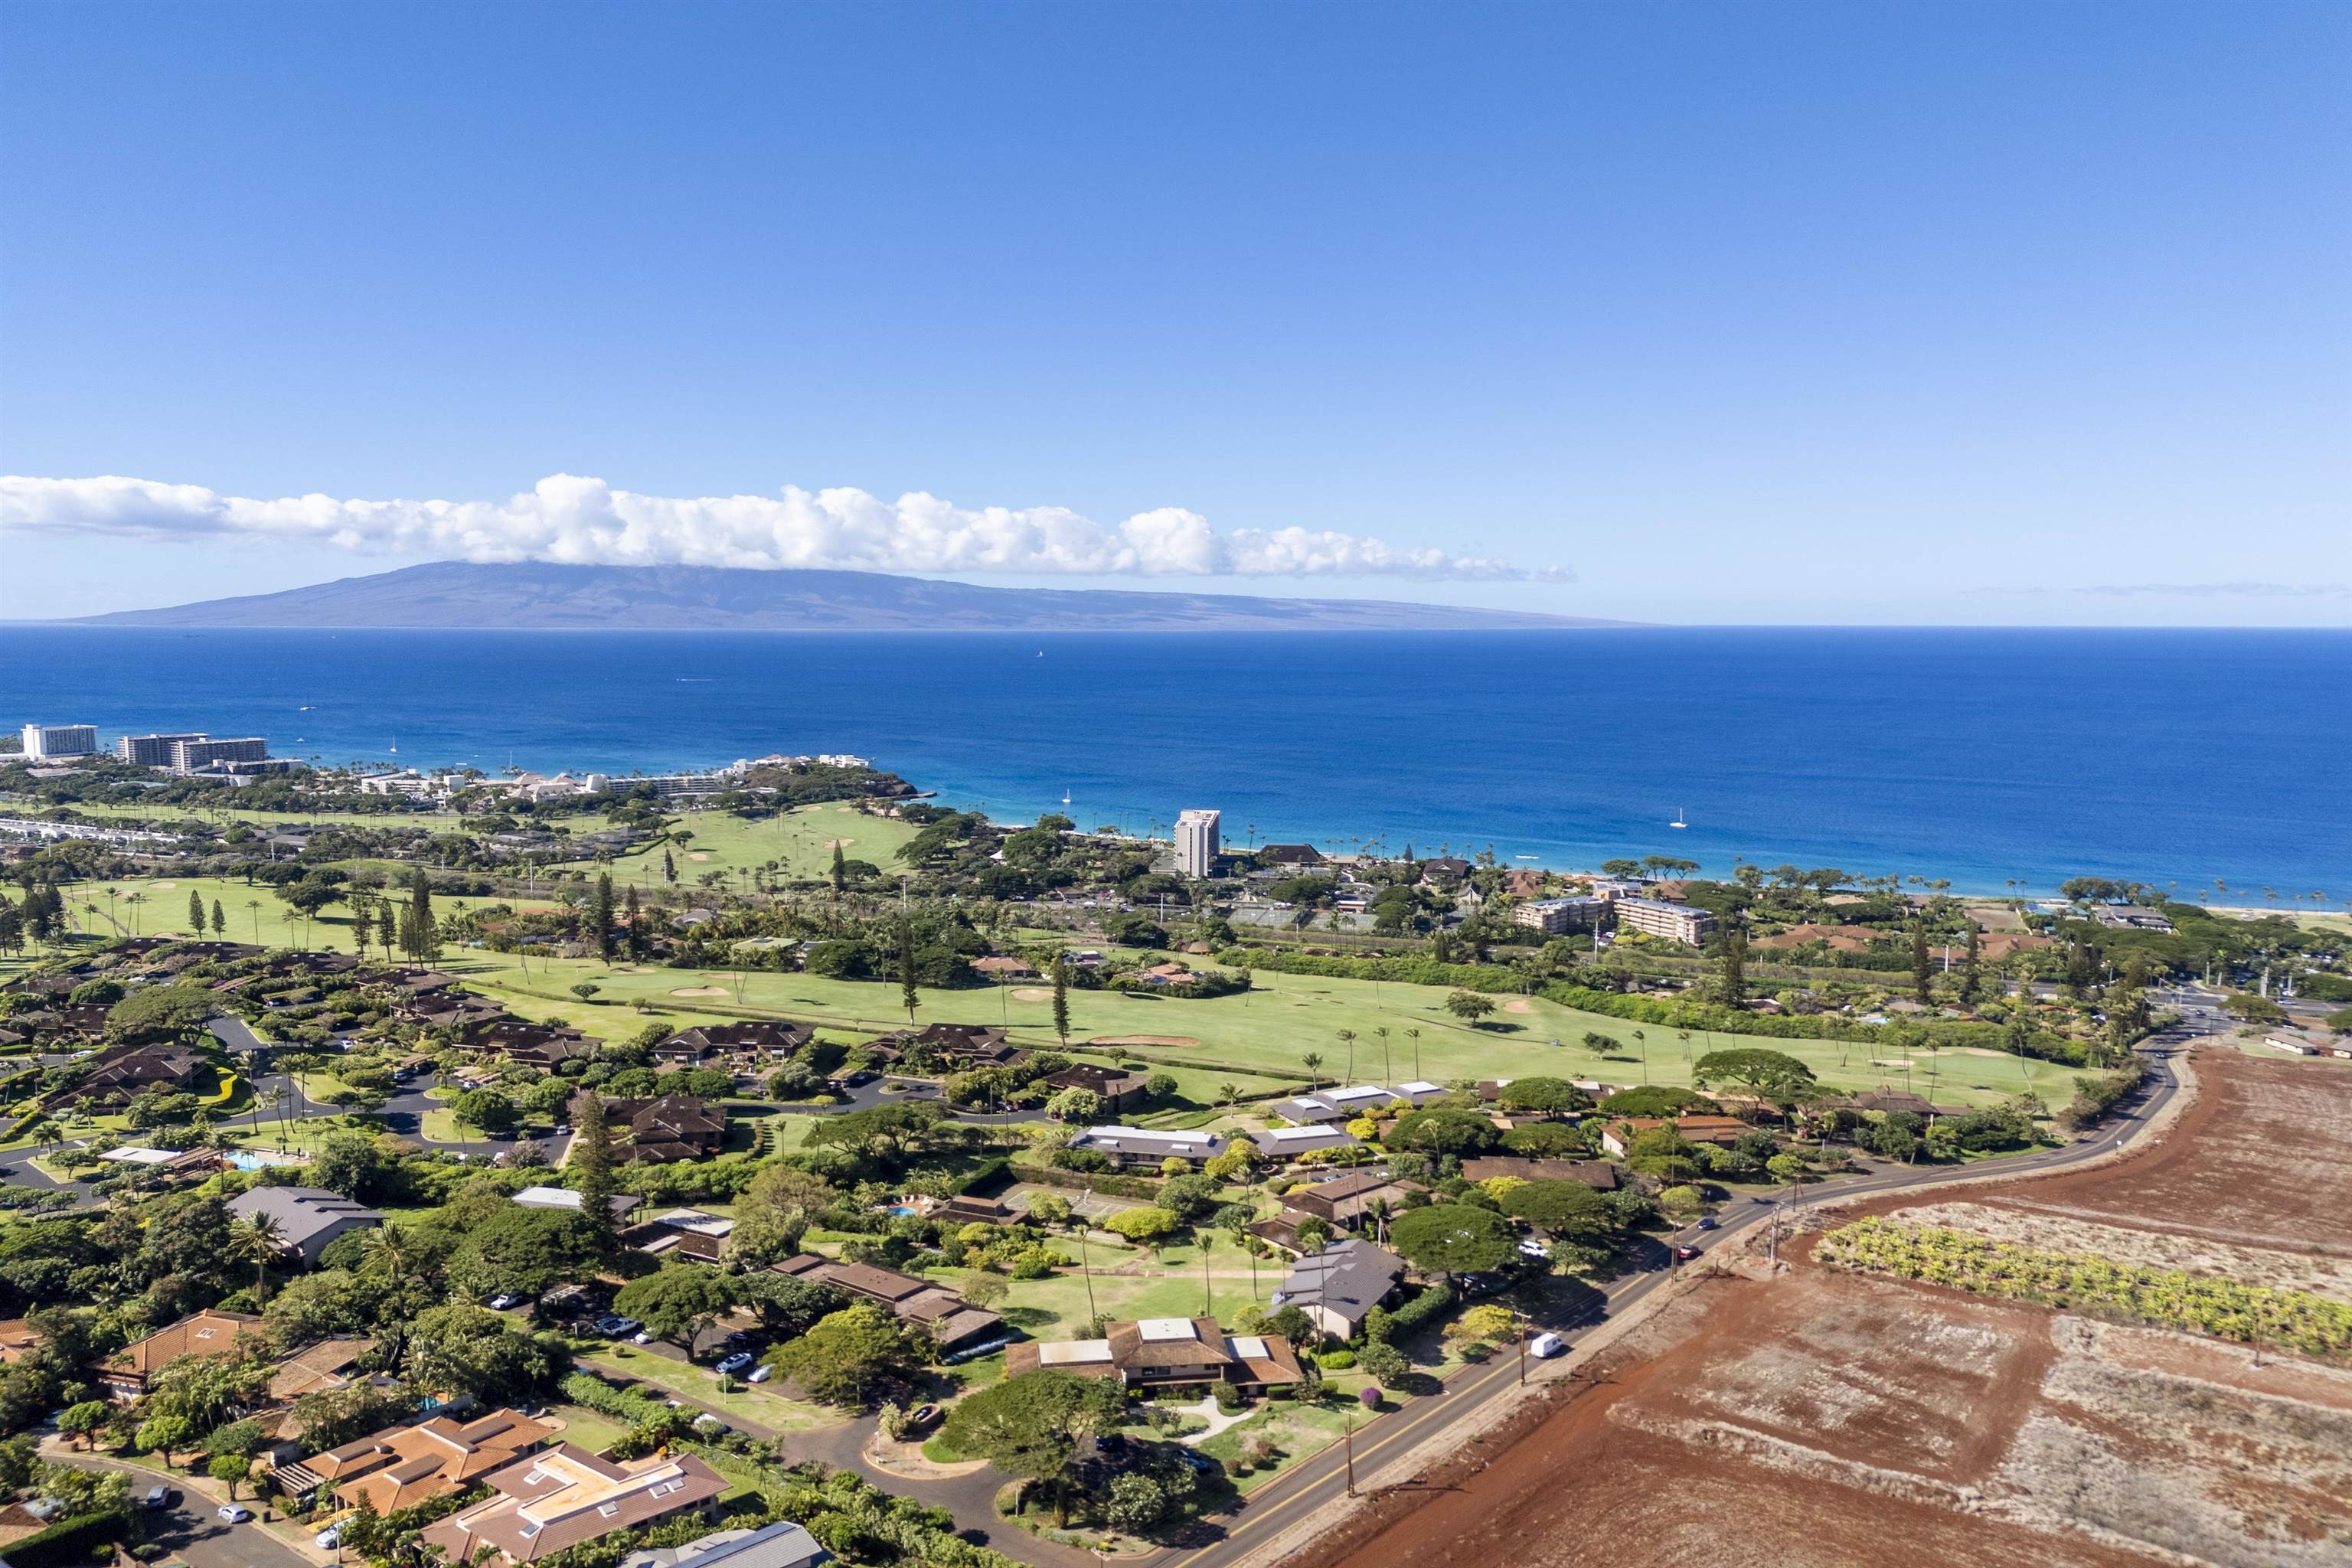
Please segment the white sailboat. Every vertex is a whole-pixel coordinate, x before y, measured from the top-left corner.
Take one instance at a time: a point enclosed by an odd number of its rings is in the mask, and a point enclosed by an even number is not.
[[[1061,804],[1067,805],[1072,804],[1072,795],[1066,788],[1064,796],[1062,797]]]
[[[1669,824],[1670,827],[1677,829],[1686,828],[1688,825],[1685,817],[1685,811],[1683,807],[1678,806],[1676,818]]]

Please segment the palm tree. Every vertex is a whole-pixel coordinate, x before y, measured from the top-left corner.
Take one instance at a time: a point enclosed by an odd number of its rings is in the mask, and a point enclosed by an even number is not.
[[[257,946],[261,944],[261,935],[259,922],[259,914],[263,906],[259,900],[250,900],[247,901],[246,907],[252,911],[255,931],[255,942]]]
[[[1318,1052],[1307,1052],[1301,1058],[1302,1063],[1310,1072],[1310,1091],[1315,1089],[1319,1089],[1319,1068],[1325,1059]]]
[[[1419,1056],[1419,1041],[1423,1031],[1417,1026],[1412,1026],[1405,1030],[1406,1037],[1413,1043],[1414,1075],[1417,1081],[1422,1078],[1421,1059]]]
[[[1345,1074],[1346,1081],[1352,1082],[1354,1079],[1352,1068],[1353,1053],[1353,1042],[1357,1037],[1356,1032],[1351,1029],[1341,1029],[1337,1032],[1337,1037],[1347,1048],[1347,1065]]]
[[[276,1220],[267,1214],[257,1213],[231,1224],[228,1244],[231,1256],[241,1261],[253,1262],[257,1272],[257,1310],[267,1304],[267,1268],[280,1255],[281,1240],[279,1227]]]
[[[138,919],[138,907],[147,901],[146,897],[142,892],[134,891],[125,896],[124,902],[131,908],[132,915],[133,935],[140,934],[140,924]]]
[[[1385,1025],[1374,1027],[1374,1034],[1381,1040],[1383,1056],[1383,1077],[1393,1079],[1393,1069],[1390,1045],[1391,1028]]]

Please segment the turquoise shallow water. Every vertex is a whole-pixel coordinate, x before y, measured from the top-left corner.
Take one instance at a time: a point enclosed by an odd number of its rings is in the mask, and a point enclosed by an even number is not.
[[[1948,877],[1964,890],[2000,891],[2089,872],[2240,893],[2352,890],[2352,631],[2195,632],[1710,628],[1444,634],[1014,636],[132,630],[0,626],[0,721],[93,722],[105,733],[183,729],[267,735],[283,755],[653,772],[776,752],[858,752],[958,803],[1025,818],[1070,796],[1080,823],[1147,829],[1190,805],[1223,808],[1228,837],[1494,851],[1508,864],[1590,865],[1614,855],[1676,854],[1724,875],[1737,858]]]

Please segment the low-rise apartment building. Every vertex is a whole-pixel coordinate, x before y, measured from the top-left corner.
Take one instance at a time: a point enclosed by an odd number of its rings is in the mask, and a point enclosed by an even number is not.
[[[1649,935],[1697,946],[1717,928],[1716,917],[1709,911],[1690,906],[1646,899],[1621,897],[1611,901],[1618,931],[1638,931]]]

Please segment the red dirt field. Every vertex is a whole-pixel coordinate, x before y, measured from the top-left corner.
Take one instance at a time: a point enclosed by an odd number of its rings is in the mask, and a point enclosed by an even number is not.
[[[2200,1088],[2198,1100],[2155,1149],[2113,1166],[2035,1179],[1969,1194],[1974,1200],[2232,1245],[2352,1258],[2352,1063],[2258,1058],[2230,1048],[2208,1048],[2192,1058]]]
[[[1419,1507],[1360,1525],[1285,1568],[2129,1568],[2189,1562],[2231,1568],[2331,1568],[2352,1563],[2352,1372],[2272,1356],[2258,1367],[2245,1347],[1819,1268],[1796,1246],[1794,1269],[1777,1279],[1714,1279],[1624,1342],[1576,1396],[1491,1460],[1423,1477]],[[1879,1213],[1955,1200],[2031,1214],[2063,1214],[2095,1239],[2156,1232],[2242,1258],[2248,1249],[2352,1254],[2352,1070],[2206,1050],[2195,1061],[2200,1096],[2157,1145],[2102,1169],[1867,1205]]]

